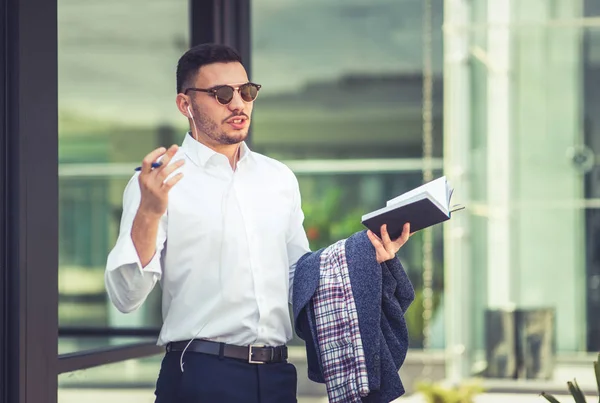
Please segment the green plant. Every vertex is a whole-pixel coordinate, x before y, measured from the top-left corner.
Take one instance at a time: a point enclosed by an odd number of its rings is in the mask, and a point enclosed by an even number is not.
[[[568,388],[570,393],[574,399],[575,403],[586,403],[586,399],[576,380],[571,381],[567,382]],[[599,396],[599,403],[600,403],[600,353],[598,354],[598,360],[593,363],[597,385],[598,392]],[[552,403],[561,403],[553,395],[542,391],[541,395],[547,400]]]
[[[313,251],[329,245],[354,233],[365,229],[359,220],[363,211],[360,207],[348,208],[344,200],[344,195],[341,188],[331,188],[320,194],[317,198],[303,203],[303,209],[305,216],[305,227],[310,246]]]
[[[467,383],[462,383],[456,386],[446,386],[441,383],[425,382],[420,382],[416,384],[416,390],[422,393],[428,403],[473,403],[475,396],[483,392],[484,388],[477,382]]]
[[[409,335],[410,347],[423,348],[423,342],[424,319],[423,314],[423,291],[422,287],[415,290],[415,299],[407,311],[406,311],[404,316],[407,324]],[[438,310],[441,298],[441,293],[437,292],[433,292],[433,304],[432,309],[434,313]]]

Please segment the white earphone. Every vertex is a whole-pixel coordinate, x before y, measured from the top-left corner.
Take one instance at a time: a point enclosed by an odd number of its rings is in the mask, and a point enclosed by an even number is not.
[[[187,108],[189,115],[188,117],[192,119],[194,127],[196,128],[196,130],[197,132],[197,127],[196,127],[195,120],[191,111],[189,103],[188,102]],[[192,137],[197,140],[197,139],[195,135],[193,129],[192,131]]]

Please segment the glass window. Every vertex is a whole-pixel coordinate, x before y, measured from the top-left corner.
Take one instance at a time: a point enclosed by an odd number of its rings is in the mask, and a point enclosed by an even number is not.
[[[460,71],[468,71],[468,85],[460,87],[472,100],[463,106],[469,115],[470,133],[460,133],[445,141],[468,142],[470,166],[468,172],[471,188],[469,207],[465,213],[470,215],[464,246],[470,249],[473,303],[466,324],[475,338],[473,345],[477,351],[475,367],[504,365],[513,353],[505,348],[513,341],[530,354],[529,358],[543,369],[527,376],[546,377],[545,370],[555,350],[564,357],[600,349],[600,261],[598,253],[600,219],[599,188],[600,122],[598,115],[600,68],[600,30],[597,23],[600,9],[596,1],[573,1],[499,2],[481,0],[470,3],[471,24],[462,31],[449,22],[445,41],[457,44],[467,35],[470,43],[469,64],[451,60],[446,69],[447,76],[460,77]],[[497,329],[506,327],[510,322],[517,330],[499,338]],[[464,298],[456,294],[454,303],[459,306]],[[503,311],[505,316],[492,316]]]
[[[422,183],[423,151],[423,51],[429,52],[433,60],[433,139],[434,177],[441,176],[442,160],[442,2],[433,2],[432,43],[423,47],[423,4],[421,0],[325,1],[292,0],[288,1],[254,0],[252,4],[252,78],[263,85],[253,113],[252,146],[254,150],[284,161],[297,173],[301,188],[306,229],[313,251],[364,229],[359,221],[363,214],[385,205],[385,201]],[[419,348],[423,342],[422,234],[416,234],[399,254],[417,290],[417,299],[407,314],[412,345]],[[430,346],[443,348],[443,312],[441,305],[443,289],[442,250],[442,227],[434,229],[433,319]]]
[[[120,314],[107,299],[103,278],[107,255],[116,240],[122,207],[122,191],[142,157],[153,148],[179,142],[185,131],[186,120],[180,118],[175,105],[175,70],[177,59],[188,48],[188,2],[181,0],[153,0],[142,4],[112,0],[94,3],[71,0],[58,0],[59,117],[59,322],[61,327],[157,327],[161,324],[159,286],[136,313]],[[72,351],[88,345],[88,340],[61,339],[61,351]]]
[[[141,343],[156,343],[156,337],[140,336],[119,336],[91,335],[81,335],[65,336],[59,336],[58,355],[76,353],[86,350],[93,350],[101,348],[123,346]]]
[[[597,112],[600,104],[600,42],[600,27],[596,26],[582,30],[583,94],[580,95],[584,98],[582,122],[583,141],[586,146],[582,148],[588,158],[574,159],[575,166],[583,167],[585,173],[584,192],[587,199],[584,221],[585,225],[585,243],[586,247],[585,258],[586,273],[583,283],[587,285],[585,292],[586,298],[586,346],[588,351],[600,351],[600,287],[600,204],[600,167],[597,161],[597,157],[600,153],[600,118]],[[600,3],[588,0],[585,3],[585,17],[600,17]],[[593,154],[594,167],[590,168],[590,158]]]
[[[87,369],[62,374],[58,376],[58,403],[101,402],[109,401],[114,403],[137,402],[153,402],[156,383],[163,355],[157,355],[140,359],[134,359]]]
[[[163,355],[159,354],[154,356],[140,359],[133,359],[92,368],[62,374],[58,376],[58,403],[102,402],[121,403],[149,403],[154,401],[154,393]],[[308,380],[308,369],[305,358],[305,352],[303,347],[291,347],[289,351],[289,361],[296,366],[298,379],[298,397],[299,403],[320,402],[327,400],[325,385]],[[185,354],[196,354],[189,352]]]

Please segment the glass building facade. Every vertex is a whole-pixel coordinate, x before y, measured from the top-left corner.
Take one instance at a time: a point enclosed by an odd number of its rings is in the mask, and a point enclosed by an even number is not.
[[[249,148],[285,162],[298,175],[306,218],[305,226],[313,251],[363,229],[359,216],[384,205],[386,200],[421,184],[425,178],[446,175],[455,189],[453,201],[467,206],[447,223],[413,236],[399,255],[416,289],[416,300],[406,314],[412,352],[446,351],[446,377],[461,378],[479,374],[489,363],[489,311],[551,310],[555,348],[560,357],[585,356],[600,349],[600,119],[600,3],[593,0],[174,0],[81,2],[73,0],[45,1],[45,15],[31,12],[42,0],[2,0],[3,46],[2,152],[7,158],[3,170],[4,202],[3,271],[3,312],[30,302],[31,320],[3,314],[2,386],[14,383],[13,365],[34,365],[8,352],[15,342],[21,355],[34,350],[25,325],[39,316],[48,319],[38,328],[51,334],[56,350],[43,374],[59,375],[48,387],[60,390],[58,401],[80,398],[73,390],[102,389],[107,397],[117,388],[152,390],[162,354],[151,345],[161,324],[160,289],[156,288],[141,309],[122,315],[109,303],[104,286],[104,264],[118,233],[123,189],[142,157],[153,148],[182,142],[188,124],[175,107],[175,69],[178,58],[192,44],[212,41],[230,44],[240,49],[251,78],[263,86],[255,106]],[[46,269],[51,290],[35,294],[24,286]],[[43,160],[34,173],[21,165],[38,157]],[[106,357],[78,364],[81,355],[102,353]],[[301,341],[294,338],[299,364],[303,360]],[[37,193],[52,202],[26,202]],[[27,66],[33,63],[47,69],[37,75]],[[22,389],[9,394],[29,403]],[[50,221],[26,220],[37,213]],[[56,305],[56,315],[43,313]],[[112,351],[129,352],[107,358]]]
[[[455,373],[471,373],[478,362],[485,365],[486,333],[486,310],[551,310],[553,314],[556,352],[566,356],[600,350],[600,289],[598,265],[598,204],[597,200],[599,123],[596,111],[600,100],[598,66],[600,6],[594,1],[472,1],[448,1],[444,28],[445,62],[445,90],[444,171],[459,186],[457,192],[468,207],[462,216],[446,227],[444,249],[450,255],[444,268],[447,274],[446,299],[451,303],[446,316],[455,326],[446,330],[453,351],[459,351]]]

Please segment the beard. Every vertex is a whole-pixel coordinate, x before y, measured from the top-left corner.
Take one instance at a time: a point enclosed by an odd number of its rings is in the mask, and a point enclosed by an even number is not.
[[[239,131],[233,134],[228,133],[221,128],[219,124],[212,119],[206,114],[199,110],[196,104],[191,106],[194,112],[196,130],[202,133],[207,137],[217,143],[223,145],[230,145],[237,144],[245,140],[248,133],[248,128],[243,131]]]

